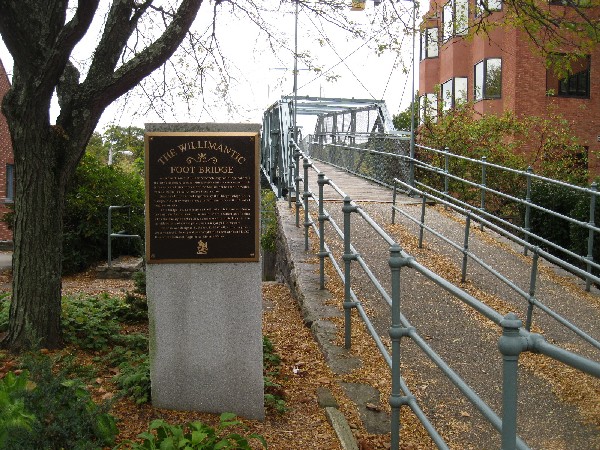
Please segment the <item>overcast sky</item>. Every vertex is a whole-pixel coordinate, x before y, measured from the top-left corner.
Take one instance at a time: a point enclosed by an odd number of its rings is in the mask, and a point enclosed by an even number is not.
[[[211,98],[208,93],[206,98],[189,111],[184,106],[160,115],[150,111],[138,116],[140,109],[135,101],[118,101],[106,110],[99,124],[99,131],[109,124],[142,126],[147,122],[247,122],[260,123],[265,110],[284,95],[293,95],[293,54],[295,14],[291,11],[278,16],[275,21],[280,31],[288,37],[288,48],[281,47],[274,52],[264,45],[264,38],[260,38],[256,27],[232,16],[220,16],[217,31],[222,53],[229,59],[230,73],[234,79],[228,90],[236,109],[228,111],[217,98]],[[298,95],[385,100],[390,114],[396,114],[409,106],[411,86],[410,64],[412,56],[410,35],[397,37],[402,43],[402,58],[389,51],[378,57],[373,49],[373,42],[350,40],[347,34],[336,30],[334,26],[318,22],[301,11],[298,17],[298,53],[310,52],[317,66],[321,66],[323,74],[339,76],[338,81],[327,81],[326,77],[307,70],[299,62],[298,83]],[[376,33],[380,30],[369,28],[368,19],[377,12],[372,1],[367,1],[367,12],[348,12],[350,20],[362,21],[370,32]],[[12,70],[12,59],[0,39],[0,57],[10,77]],[[394,6],[405,22],[410,23],[410,2],[398,2]],[[78,47],[78,55],[89,55],[92,45],[84,42]],[[196,26],[207,26],[201,22],[207,18],[206,9],[201,9]],[[324,30],[332,45],[319,46],[316,39],[322,39]],[[215,90],[209,78],[206,93]],[[96,42],[96,37],[90,35],[90,42]],[[415,90],[418,83],[418,72],[415,81]]]

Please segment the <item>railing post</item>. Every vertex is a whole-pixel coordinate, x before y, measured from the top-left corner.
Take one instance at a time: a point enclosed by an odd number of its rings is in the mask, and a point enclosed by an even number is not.
[[[329,181],[322,172],[318,174],[319,198],[318,216],[319,226],[319,251],[318,255],[320,260],[320,288],[321,290],[325,289],[324,262],[326,256],[328,256],[328,253],[325,249],[325,238],[324,234],[325,232],[324,225],[325,221],[329,220],[329,215],[324,213],[324,204],[323,199],[324,185],[329,183]]]
[[[597,187],[597,183],[595,182],[591,184],[591,188],[592,192],[590,200],[589,217],[589,225],[594,228],[595,224],[595,208]],[[588,231],[588,253],[586,259],[591,262],[593,262],[594,231],[591,227]],[[591,287],[591,279],[587,277],[586,282],[586,291],[589,292]],[[592,267],[589,262],[587,265],[587,271],[590,275],[592,272]]]
[[[300,157],[301,153],[297,147],[294,153],[296,173],[295,181],[296,203],[295,201],[296,208],[295,212],[296,216],[296,225],[297,229],[300,225],[299,220],[299,212],[301,204],[300,195],[299,196],[300,188],[300,182],[302,179],[299,172],[300,164]]]
[[[518,387],[518,359],[520,354],[524,349],[524,343],[522,339],[519,335],[519,329],[522,323],[514,313],[508,313],[500,323],[503,329],[503,332],[498,345],[500,351],[503,356],[503,390],[501,446],[502,450],[515,450],[517,441],[517,409]]]
[[[414,130],[411,132],[411,136],[409,150],[409,184],[411,188],[415,188],[415,135]],[[411,120],[411,130],[413,125]],[[412,196],[412,191],[408,194]]]
[[[480,193],[481,195],[480,210],[485,213],[486,203],[486,187],[487,179],[486,160],[487,160],[486,156],[482,156],[481,159],[482,163],[481,170],[481,186]],[[480,224],[480,229],[483,230],[483,221]]]
[[[351,225],[351,213],[356,211],[356,207],[351,205],[351,199],[347,195],[344,199],[344,204],[342,208],[344,216],[344,252],[343,256],[344,264],[344,301],[343,305],[344,311],[344,325],[345,333],[344,340],[346,349],[350,349],[351,345],[351,311],[356,305],[351,298],[351,277],[350,275],[351,261],[356,259],[356,255],[352,252],[351,247],[350,231]]]
[[[448,154],[450,150],[448,147],[445,147],[444,150],[446,152],[444,156],[444,194],[447,196],[449,193],[449,176],[448,178],[449,172],[449,154]]]
[[[303,184],[304,188],[303,192],[304,208],[304,225],[305,231],[304,235],[305,247],[305,251],[309,251],[309,229],[312,223],[310,219],[309,212],[309,203],[310,193],[308,183],[308,170],[312,165],[309,161],[308,157],[304,155],[303,161],[304,177]]]
[[[395,178],[394,177],[393,189],[392,206],[392,210],[391,223],[395,225],[395,216],[396,210],[395,212],[397,193],[397,183]]]
[[[539,249],[537,246],[533,250],[532,266],[531,271],[530,285],[528,303],[529,301],[525,326],[526,330],[529,332],[532,324],[532,322],[534,303],[533,302],[535,294],[537,278],[538,271]]]
[[[293,159],[293,157],[291,163],[290,161],[289,174],[289,183],[290,183],[288,187],[288,207],[290,210],[292,206],[291,202],[292,196],[292,192],[294,192],[294,183],[295,163]],[[297,195],[297,190],[295,193],[296,197]]]
[[[392,380],[392,386],[389,401],[391,408],[391,450],[399,450],[400,428],[400,409],[407,399],[401,395],[401,390],[400,379],[401,375],[400,364],[400,342],[402,337],[407,335],[408,329],[401,326],[400,293],[400,272],[402,267],[408,264],[409,259],[401,257],[401,247],[397,244],[393,244],[390,248],[389,266],[391,271],[391,297],[392,301],[391,312],[391,325],[389,329],[389,335],[391,340]]]
[[[524,228],[526,232],[524,238],[527,243],[529,242],[530,222],[531,209],[530,205],[531,199],[532,179],[531,175],[533,171],[532,167],[530,166],[526,169],[527,175],[527,180],[526,203],[524,223]],[[528,247],[526,244],[524,247],[524,255],[527,256],[528,252]]]
[[[467,265],[468,259],[469,237],[470,232],[471,212],[472,211],[468,211],[466,217],[465,230],[464,237],[463,256],[462,267],[461,282],[465,282],[466,280]]]
[[[109,205],[108,210],[108,250],[108,255],[107,253],[108,261],[108,267],[111,268],[112,266],[112,257],[111,240],[111,236],[112,232],[111,228],[112,226],[111,221],[112,223],[111,214],[112,209]]]
[[[424,192],[423,194],[422,201],[422,206],[421,211],[419,237],[418,246],[419,248],[423,248],[423,242],[424,226],[426,207],[426,200],[427,196]]]

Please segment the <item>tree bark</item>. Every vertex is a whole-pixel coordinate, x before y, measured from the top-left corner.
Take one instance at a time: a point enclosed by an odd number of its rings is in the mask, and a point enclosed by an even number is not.
[[[13,84],[2,103],[2,110],[7,119],[13,144],[16,175],[13,269],[13,288],[8,332],[0,345],[15,352],[36,348],[59,348],[62,344],[61,319],[61,286],[64,202],[68,184],[104,109],[166,61],[178,47],[192,25],[203,0],[181,0],[164,31],[153,43],[117,68],[128,40],[153,1],[114,0],[105,22],[105,29],[85,80],[79,82],[79,72],[69,61],[71,51],[85,33],[96,13],[99,0],[79,0],[76,13],[66,23],[68,0],[59,0],[41,5],[37,0],[0,0],[0,32],[14,60]],[[49,111],[51,98],[56,91],[61,111],[54,126],[50,124]]]
[[[65,184],[60,180],[61,174],[57,171],[55,139],[39,142],[39,133],[31,130],[14,143],[15,155],[20,155],[20,162],[16,167],[16,175],[19,180],[15,198],[15,215],[12,298],[8,333],[3,345],[16,352],[33,348],[58,348],[62,346],[62,334],[60,325],[61,313],[62,230],[62,213],[64,208]]]

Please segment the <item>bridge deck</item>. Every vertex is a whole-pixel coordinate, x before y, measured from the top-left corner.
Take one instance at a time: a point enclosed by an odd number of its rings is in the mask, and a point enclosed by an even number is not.
[[[392,203],[392,190],[379,184],[357,176],[344,170],[323,162],[318,161],[313,164],[324,173],[326,177],[334,182],[336,186],[348,195],[353,200],[359,202],[367,202]],[[332,201],[343,200],[331,186],[326,185],[324,189],[324,201]],[[420,201],[404,195],[399,194],[398,201],[401,203],[416,203]],[[314,191],[318,190],[315,187]]]
[[[502,359],[497,347],[500,330],[498,326],[476,314],[460,302],[413,270],[402,268],[401,297],[402,313],[443,359],[500,415]],[[600,411],[585,410],[585,402],[599,405],[600,382],[557,363],[538,358],[531,354],[522,354],[519,387],[519,433],[532,449],[600,448]],[[503,314],[513,311],[524,320],[528,302],[475,263],[469,261],[467,283],[460,282],[461,253],[430,233],[426,233],[424,249],[417,247],[418,225],[398,215],[398,226],[390,226],[392,191],[386,188],[316,160],[315,166],[356,202],[409,253],[421,263]],[[403,374],[411,377],[410,387],[436,426],[451,443],[451,448],[499,448],[499,434],[481,419],[480,413],[461,398],[454,385],[446,380],[409,339],[402,341]],[[600,335],[600,297],[596,288],[589,294],[582,290],[584,283],[546,263],[541,263],[542,268],[537,281],[536,298],[574,322],[597,339]],[[522,251],[489,230],[480,231],[473,226],[469,249],[494,267],[526,292],[529,288],[531,259],[523,256]],[[353,215],[351,232],[354,246],[389,293],[390,274],[388,262],[389,246]],[[370,287],[370,282],[356,264],[352,263],[353,288],[372,317],[377,331],[384,341],[388,339],[389,305]],[[534,314],[534,331],[544,334],[553,343],[596,360],[599,353],[537,309]],[[464,220],[439,207],[427,208],[426,223],[456,243],[463,244]],[[324,192],[326,209],[339,226],[343,222],[339,195],[327,186]],[[402,196],[403,209],[413,217],[420,217],[420,200]],[[327,225],[325,231],[333,256],[341,262],[342,244],[331,239],[336,233]],[[386,402],[384,381],[390,374],[382,368],[378,378],[364,381],[383,391],[382,402]],[[574,390],[584,396],[593,395],[582,401],[565,401]],[[315,173],[309,175],[309,186],[313,192],[318,192]],[[331,307],[329,301],[316,309],[316,314]],[[281,220],[293,222],[293,214],[287,212]],[[288,232],[301,233],[303,228],[290,227]],[[366,418],[369,408],[358,406]],[[370,343],[372,352],[376,351],[374,344]],[[328,352],[330,357],[338,351]]]

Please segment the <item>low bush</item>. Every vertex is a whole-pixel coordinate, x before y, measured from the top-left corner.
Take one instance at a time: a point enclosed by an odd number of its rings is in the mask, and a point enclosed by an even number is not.
[[[12,372],[8,372],[3,379],[0,380],[0,449],[8,448],[7,445],[11,434],[30,432],[36,419],[35,415],[26,410],[23,395],[27,389],[31,387],[28,383],[28,372],[25,371],[18,375]]]
[[[126,361],[121,362],[118,366],[119,370],[119,374],[114,377],[114,382],[120,390],[122,395],[127,396],[137,404],[143,404],[149,402],[151,398],[151,386],[149,362],[149,358],[148,353],[134,356]]]
[[[114,343],[115,338],[119,335],[120,325],[117,319],[119,309],[121,309],[123,302],[119,299],[104,294],[98,296],[64,297],[62,304],[62,323],[65,342],[87,350],[100,350],[107,349],[109,345]]]
[[[265,406],[281,414],[285,413],[287,410],[285,402],[285,394],[281,385],[275,381],[279,374],[281,362],[280,356],[275,352],[274,347],[271,341],[267,336],[263,336],[263,367],[264,389],[264,398]]]
[[[113,444],[118,431],[113,417],[107,414],[108,404],[97,405],[92,399],[84,384],[79,379],[68,379],[64,371],[56,373],[52,371],[52,363],[49,357],[41,355],[33,355],[24,359],[24,366],[29,370],[16,377],[7,375],[11,383],[9,397],[11,404],[12,416],[19,416],[12,423],[3,439],[1,448],[15,450],[24,449],[69,449],[80,450],[95,449]],[[7,391],[6,383],[2,382],[1,390]]]
[[[269,189],[263,189],[261,192],[261,234],[260,241],[262,249],[266,251],[275,252],[276,250],[277,228],[276,205],[276,197],[273,191]]]
[[[62,323],[65,342],[75,345],[86,350],[105,350],[112,346],[120,344],[127,336],[119,334],[121,327],[121,323],[138,323],[147,321],[147,306],[145,297],[131,294],[122,299],[105,294],[101,294],[96,296],[64,297],[62,304]]]
[[[261,435],[253,433],[245,436],[235,432],[228,432],[232,427],[243,428],[243,423],[235,419],[235,415],[230,413],[223,413],[220,417],[219,425],[215,428],[198,421],[181,426],[177,425],[172,425],[163,420],[156,420],[151,423],[148,431],[137,436],[143,440],[142,444],[135,442],[127,442],[123,444],[129,448],[136,450],[173,449],[205,450],[218,449],[230,449],[251,450],[250,440],[254,440],[259,442],[263,448],[267,448],[267,443]]]
[[[134,293],[142,295],[146,295],[146,274],[145,270],[134,272],[133,279],[135,287]]]
[[[588,244],[589,232],[587,228],[540,210],[532,208],[530,226],[531,232],[578,255],[585,257],[588,255]],[[561,185],[542,182],[532,183],[532,202],[544,208],[586,224],[590,222],[590,195]],[[559,250],[542,242],[539,247],[579,267],[585,268],[585,263],[581,262]],[[600,238],[596,232],[592,249],[592,256],[596,262],[600,260]],[[600,208],[596,205],[594,223],[600,225]]]

